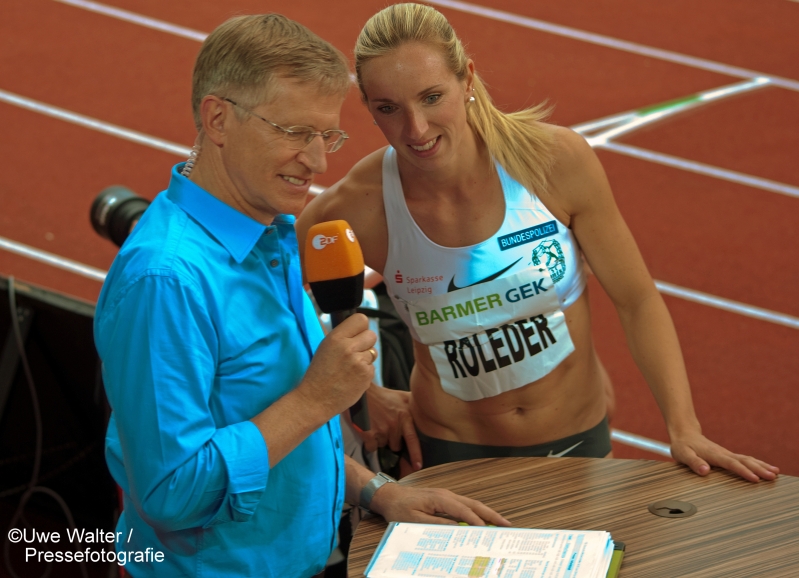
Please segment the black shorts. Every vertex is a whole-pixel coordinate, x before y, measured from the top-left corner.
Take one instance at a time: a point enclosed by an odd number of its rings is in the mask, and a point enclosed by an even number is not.
[[[559,440],[531,446],[496,446],[466,443],[439,439],[428,436],[417,430],[421,447],[424,468],[456,461],[484,458],[507,457],[591,457],[604,458],[612,449],[607,418],[604,418],[599,424],[588,430]]]

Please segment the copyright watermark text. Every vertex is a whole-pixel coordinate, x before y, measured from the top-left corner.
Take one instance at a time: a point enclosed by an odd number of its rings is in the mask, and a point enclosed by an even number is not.
[[[113,532],[102,530],[68,529],[63,533],[55,531],[40,532],[34,529],[11,528],[7,533],[8,542],[25,544],[25,562],[112,562],[122,566],[130,562],[160,563],[164,561],[164,553],[149,547],[144,550],[126,550],[123,545],[129,543],[132,537],[132,528],[126,537],[122,532]],[[67,548],[63,550],[53,549],[52,545],[63,545]],[[39,548],[44,545],[48,546],[47,550]],[[107,551],[104,545],[112,545]],[[121,545],[117,550],[116,544]]]

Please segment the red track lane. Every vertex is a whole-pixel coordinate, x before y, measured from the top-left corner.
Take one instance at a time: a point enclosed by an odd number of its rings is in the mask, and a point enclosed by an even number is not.
[[[200,45],[197,41],[179,37],[49,0],[30,0],[26,3],[0,0],[3,16],[0,25],[0,88],[58,107],[190,147],[196,134],[190,110],[191,70]],[[322,183],[331,184],[343,176],[356,161],[385,142],[378,129],[373,126],[354,89],[342,112],[342,127],[359,137],[330,158],[330,168]],[[149,198],[166,186],[166,177],[162,175],[137,192]],[[198,30],[209,30],[232,14],[233,10],[225,10]],[[357,30],[353,30],[351,39],[338,43],[341,49],[350,52]],[[120,164],[136,163],[135,157],[120,158]],[[325,27],[317,22],[316,30]]]
[[[190,98],[191,67],[199,47],[199,43],[68,6],[51,0],[2,1],[0,68],[0,88],[56,106],[165,139],[191,145],[195,132],[189,106]]]
[[[221,2],[214,0],[173,0],[166,2],[159,0],[111,0],[107,4],[200,31],[209,32],[229,17],[242,14],[256,14],[274,12],[283,14],[302,23],[327,40],[333,43],[350,57],[355,40],[364,22],[375,13],[390,3],[382,0],[368,0],[329,2],[321,0],[304,0],[284,1],[240,0]]]
[[[190,71],[200,43],[47,0],[0,0],[0,88],[189,146],[195,136],[188,108]],[[656,279],[796,315],[796,228],[797,200],[600,151],[621,208]],[[92,231],[87,221],[89,204],[101,188],[120,183],[149,198],[166,186],[168,168],[180,158],[0,103],[6,129],[0,150],[6,169],[0,172],[0,235],[101,268],[107,268],[116,250]],[[473,55],[498,104],[509,110],[548,99],[555,106],[554,121],[568,125],[672,99],[734,82],[730,77],[574,41],[449,10],[444,10]],[[797,331],[667,297],[680,335],[704,431],[721,443],[780,465],[785,473],[799,475],[796,417]],[[798,51],[794,40],[799,6],[783,0],[644,3],[628,0],[567,2],[492,0],[491,6],[675,51],[794,78]],[[796,99],[789,91],[768,89],[709,107],[626,138],[625,142],[795,185]],[[361,24],[385,2],[299,2],[115,0],[113,5],[207,33],[231,14],[275,10],[303,22],[349,55]],[[666,441],[665,429],[655,403],[630,358],[614,309],[595,281],[591,281],[596,344],[615,382],[619,401],[615,427]],[[320,184],[334,183],[360,157],[385,143],[353,91],[342,112],[342,126],[353,137],[342,151],[330,157],[330,168]],[[93,300],[100,284],[0,251],[0,272]],[[616,457],[654,457],[616,443]],[[777,17],[765,27],[758,19]]]
[[[109,267],[117,250],[111,243],[100,238],[91,227],[88,214],[91,203],[100,190],[112,184],[122,184],[152,198],[151,183],[162,181],[177,158],[172,155],[38,114],[0,103],[0,112],[5,120],[5,138],[0,141],[0,156],[11,170],[0,171],[0,236],[85,264],[104,269]],[[15,275],[30,282],[86,299],[95,301],[101,283],[83,279],[76,275],[0,250],[0,273]]]
[[[639,0],[570,0],[558,2],[543,0],[484,0],[476,3],[484,6],[645,45],[771,74],[799,80],[799,43],[795,42],[799,23],[799,5],[785,0],[673,0],[666,2],[643,2]]]
[[[796,442],[799,431],[796,420],[799,409],[799,398],[796,394],[796,377],[799,373],[799,357],[787,353],[799,350],[799,334],[796,330],[771,324],[677,299],[665,297],[675,323],[682,346],[697,412],[705,435],[734,451],[755,456],[780,467],[782,472],[791,475],[799,475],[799,446]],[[610,374],[616,388],[617,409],[614,427],[663,441],[668,440],[666,430],[654,400],[631,357],[617,316],[607,297],[592,276],[590,284],[594,334],[597,349]],[[613,449],[616,457],[653,457],[617,444]]]
[[[561,124],[571,124],[678,97],[731,82],[729,77],[621,52],[448,10],[444,10],[476,61],[479,72],[488,80],[495,100],[506,109],[516,109],[548,99],[556,107],[554,120]],[[304,23],[333,43],[350,57],[360,26],[386,3],[371,0],[347,4],[304,1],[268,5],[254,1],[237,1],[234,9],[229,7],[230,3],[144,0],[116,0],[115,6],[202,31],[209,31],[233,13],[256,13],[266,10],[275,10]]]
[[[796,297],[799,277],[799,229],[796,225],[799,203],[798,199],[623,156],[609,151],[598,151],[599,156],[611,182],[617,202],[634,236],[654,278],[726,298],[799,317],[799,304]]]
[[[475,61],[477,70],[488,83],[495,102],[505,110],[515,110],[546,100],[554,106],[553,122],[563,125],[571,125],[691,94],[730,83],[730,77],[560,37],[450,10],[445,12]]]

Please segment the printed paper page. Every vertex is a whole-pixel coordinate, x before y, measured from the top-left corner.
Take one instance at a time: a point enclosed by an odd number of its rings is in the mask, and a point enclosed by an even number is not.
[[[612,552],[612,540],[607,532],[586,531],[541,530],[517,528],[474,527],[397,523],[388,528],[390,533],[379,548],[367,572],[368,577],[400,578],[410,576],[441,578],[483,577],[488,578],[604,578],[610,561]]]

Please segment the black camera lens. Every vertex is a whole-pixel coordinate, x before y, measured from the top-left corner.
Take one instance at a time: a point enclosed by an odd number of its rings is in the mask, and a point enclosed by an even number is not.
[[[104,189],[97,197],[92,204],[90,212],[91,223],[96,232],[103,237],[112,241],[118,246],[122,245],[150,203],[150,201],[139,196],[126,187],[116,185]]]

